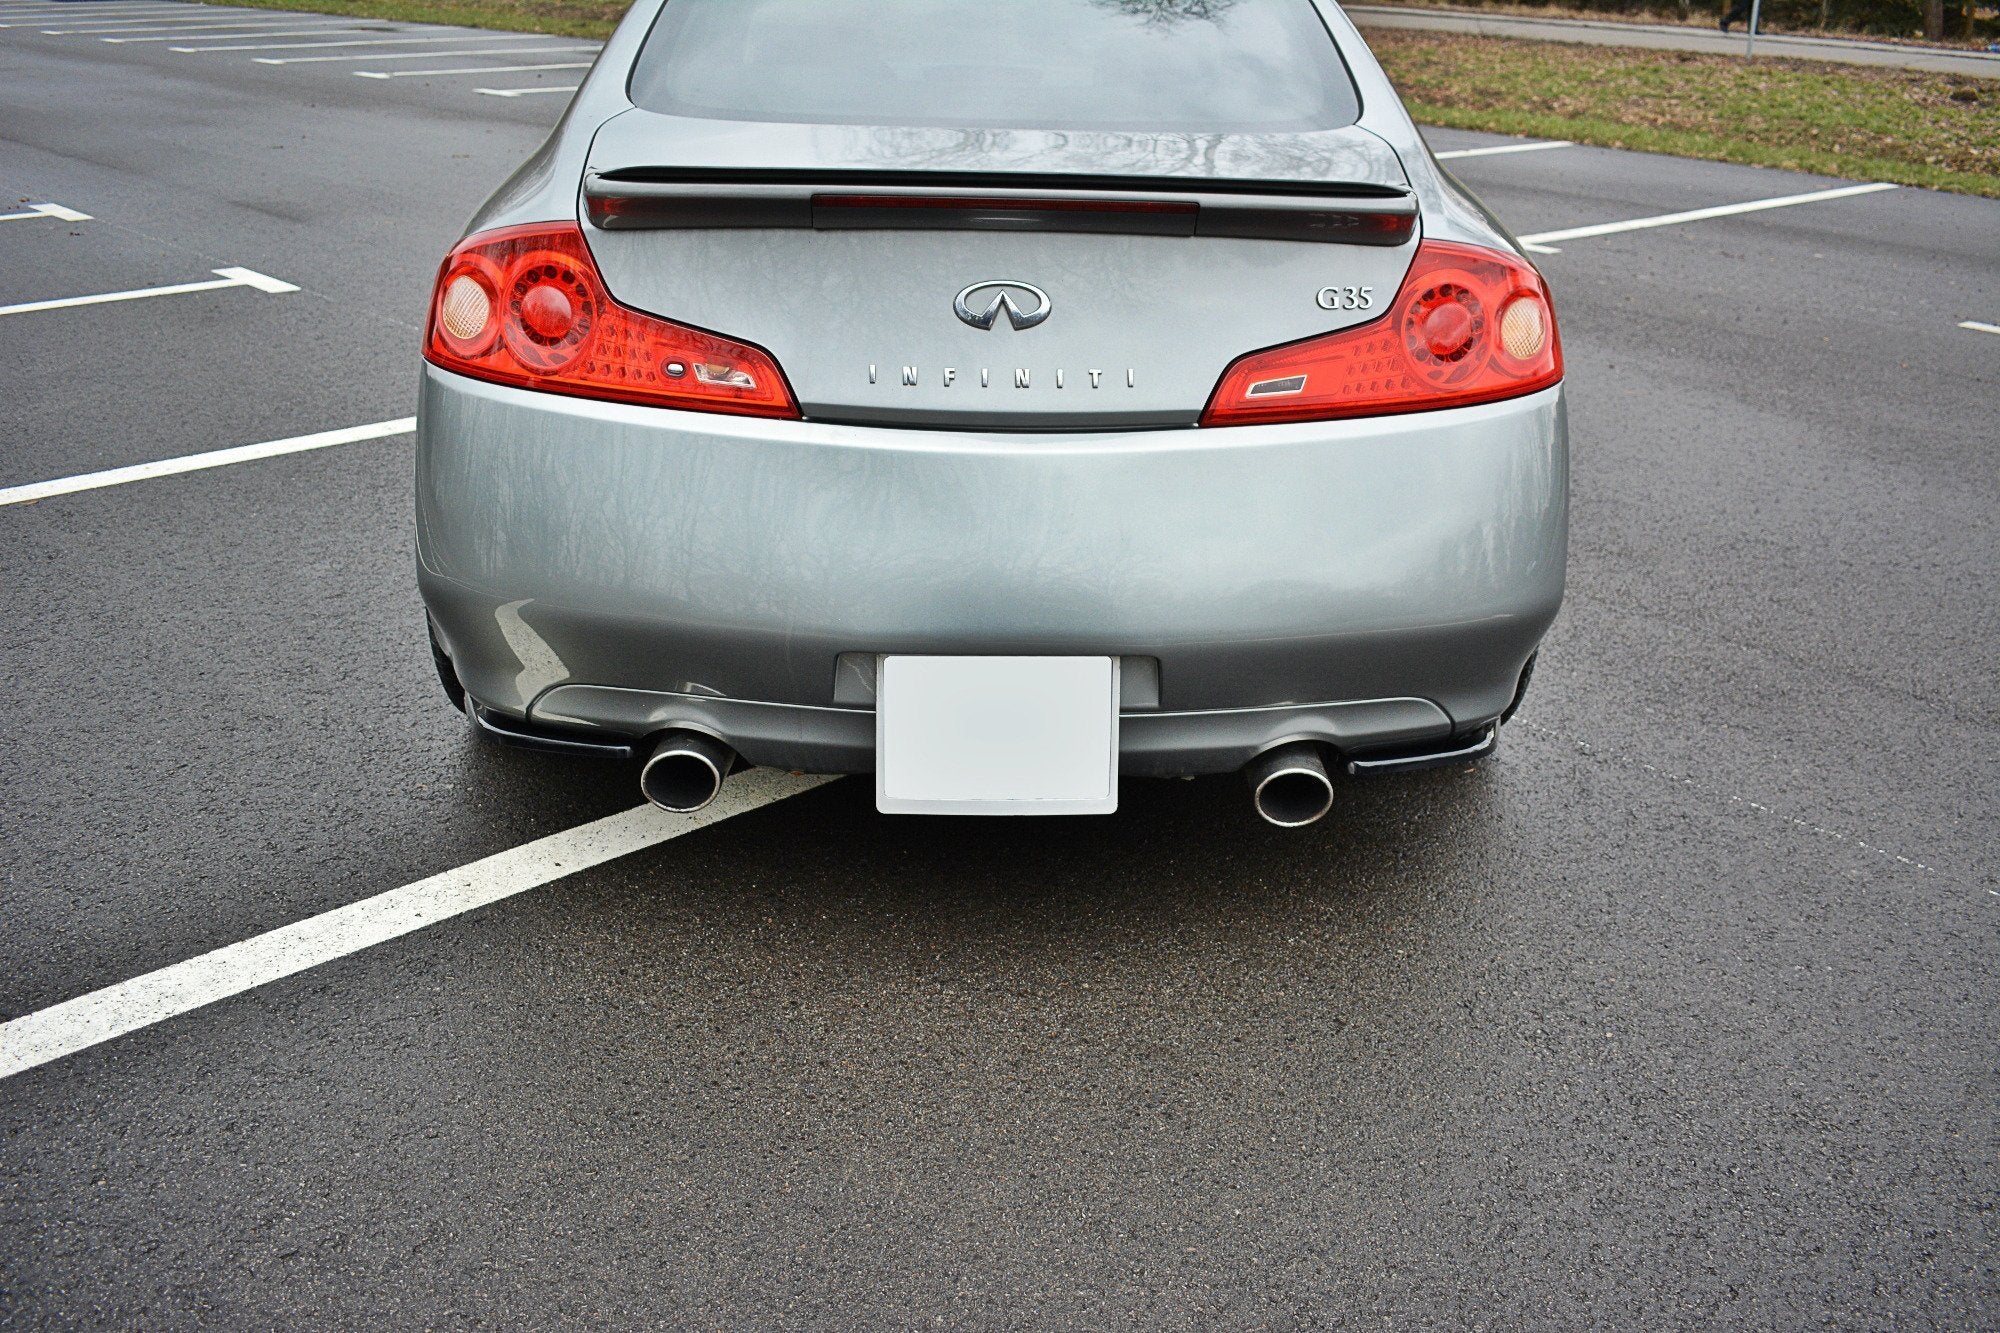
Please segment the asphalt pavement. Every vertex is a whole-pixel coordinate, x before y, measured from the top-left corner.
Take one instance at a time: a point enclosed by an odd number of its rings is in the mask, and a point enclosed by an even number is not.
[[[884,818],[866,782],[840,779],[0,1079],[0,1322],[11,1326],[1450,1327],[1995,1327],[2000,731],[1999,470],[2000,202],[1900,188],[1564,239],[1560,232],[1834,190],[1846,182],[1719,164],[1438,131],[1451,166],[1523,237],[1540,237],[1566,343],[1575,451],[1571,589],[1525,707],[1481,766],[1341,785],[1334,816],[1299,832],[1259,824],[1240,780],[1128,781],[1115,817],[1036,821]],[[631,808],[633,772],[478,745],[432,679],[413,576],[410,436],[359,442],[0,506],[0,666],[14,693],[0,760],[0,1019],[12,1020]],[[480,199],[541,139],[579,70],[500,68],[588,63],[590,43],[163,3],[0,4],[0,215],[0,307],[195,283],[241,268],[272,282],[0,314],[0,501],[21,485],[408,416],[420,322],[435,264]]]

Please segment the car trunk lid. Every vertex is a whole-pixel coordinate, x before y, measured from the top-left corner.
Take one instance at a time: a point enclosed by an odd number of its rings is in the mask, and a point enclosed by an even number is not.
[[[1193,423],[1224,367],[1242,353],[1369,321],[1385,311],[1415,248],[1416,210],[1399,162],[1385,143],[1358,127],[1265,134],[962,129],[707,120],[636,109],[613,118],[595,136],[579,203],[593,253],[614,297],[635,308],[761,344],[780,361],[807,416],[826,420],[1009,429],[1163,426]]]

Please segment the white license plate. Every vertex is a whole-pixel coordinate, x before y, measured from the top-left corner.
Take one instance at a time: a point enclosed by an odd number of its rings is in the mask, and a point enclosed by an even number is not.
[[[876,761],[878,810],[887,813],[978,814],[1101,814],[1117,809],[1118,660],[1108,657],[889,656],[881,658],[877,683]]]

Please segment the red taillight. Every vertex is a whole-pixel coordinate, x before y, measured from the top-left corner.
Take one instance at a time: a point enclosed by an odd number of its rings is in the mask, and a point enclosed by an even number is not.
[[[1559,382],[1563,373],[1559,340],[1546,286],[1532,266],[1507,253],[1458,243],[1423,241],[1387,314],[1365,325],[1246,355],[1226,369],[1201,420],[1203,425],[1238,425],[1403,413],[1477,404],[1534,392]]]
[[[562,394],[665,407],[777,417],[798,417],[798,409],[776,361],[762,349],[629,309],[610,299],[578,225],[552,224],[516,227],[473,235],[456,246],[442,266],[431,306],[425,357],[444,369],[490,381]]]

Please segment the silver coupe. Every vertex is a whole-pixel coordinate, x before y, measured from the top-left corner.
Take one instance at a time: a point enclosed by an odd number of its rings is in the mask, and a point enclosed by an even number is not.
[[[441,678],[483,733],[525,745],[633,760],[645,795],[670,810],[697,810],[742,765],[874,775],[879,809],[907,813],[1102,813],[1116,808],[1119,777],[1245,772],[1266,820],[1298,826],[1326,813],[1338,778],[1473,760],[1492,751],[1564,594],[1568,468],[1562,357],[1547,286],[1506,230],[1439,166],[1346,14],[1323,0],[637,0],[546,143],[486,204],[440,267],[424,340],[417,471],[419,575]]]

